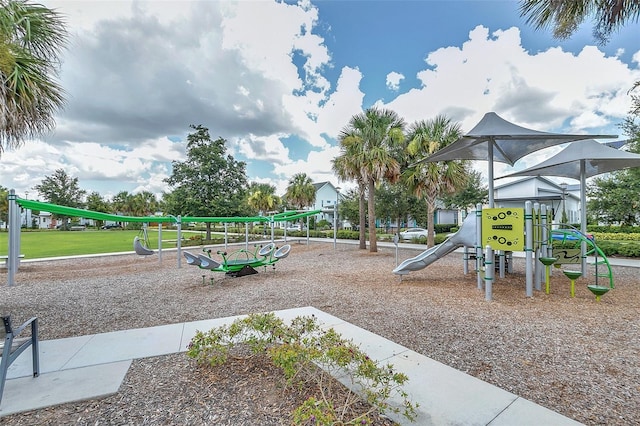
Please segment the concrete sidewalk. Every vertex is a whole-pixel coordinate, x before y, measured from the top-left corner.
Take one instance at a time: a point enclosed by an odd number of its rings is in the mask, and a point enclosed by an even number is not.
[[[0,409],[0,417],[15,413],[76,401],[103,397],[117,392],[130,366],[133,359],[184,352],[196,330],[204,330],[230,323],[238,317],[223,318],[44,341],[40,343],[41,376],[37,378],[31,377],[30,351],[26,351],[10,368]],[[275,312],[285,321],[304,315],[315,315],[325,328],[332,327],[345,338],[351,339],[375,361],[393,364],[397,370],[406,373],[410,380],[405,387],[412,402],[419,404],[417,421],[413,424],[399,416],[390,416],[401,424],[430,425],[538,425],[542,424],[565,425],[581,424],[559,414],[401,346],[379,336],[312,307],[302,307]],[[399,399],[391,404],[400,404]]]

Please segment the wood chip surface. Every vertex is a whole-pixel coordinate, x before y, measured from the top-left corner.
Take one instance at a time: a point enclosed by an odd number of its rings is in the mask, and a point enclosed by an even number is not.
[[[0,271],[0,311],[12,313],[14,324],[38,315],[42,340],[301,307],[313,306],[427,356],[588,425],[640,425],[640,268],[613,267],[616,287],[597,302],[586,286],[594,283],[594,276],[577,279],[575,298],[569,298],[569,280],[557,269],[551,278],[551,294],[535,291],[533,299],[525,297],[524,259],[514,260],[514,273],[493,283],[493,301],[487,302],[478,287],[475,273],[463,274],[462,255],[454,253],[401,279],[390,272],[395,266],[395,249],[381,247],[373,254],[351,245],[317,243],[305,244],[294,243],[290,256],[256,275],[234,278],[188,266],[184,260],[179,270],[175,252],[164,252],[161,265],[157,256],[126,255],[21,264],[14,287],[6,286],[6,269]],[[73,403],[0,418],[2,425],[61,424],[93,425],[110,424],[209,424],[224,425],[255,424],[268,425],[289,424],[289,411],[299,403],[298,397],[284,391],[267,365],[231,365],[215,372],[197,366],[183,354],[135,360],[118,394],[102,399]],[[400,249],[399,261],[417,255],[417,250]]]

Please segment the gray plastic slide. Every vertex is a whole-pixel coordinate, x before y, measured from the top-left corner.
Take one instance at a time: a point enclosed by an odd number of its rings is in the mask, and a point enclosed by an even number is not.
[[[410,272],[420,270],[424,268],[460,247],[467,246],[474,246],[476,231],[476,219],[475,214],[470,213],[465,219],[459,231],[449,237],[442,243],[428,249],[415,257],[407,259],[397,266],[392,272],[397,275],[405,275]]]

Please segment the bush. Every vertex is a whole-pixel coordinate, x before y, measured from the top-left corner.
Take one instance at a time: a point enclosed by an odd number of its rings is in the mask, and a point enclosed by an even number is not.
[[[633,241],[640,241],[640,233],[627,233],[605,232],[594,232],[593,234],[597,241],[606,240],[612,240]]]
[[[597,245],[602,251],[605,255],[606,256],[611,256],[617,254],[619,250],[620,244],[616,242],[608,241],[599,241],[598,240]]]
[[[440,244],[446,240],[448,234],[436,234],[434,240],[434,244]]]
[[[457,225],[455,224],[435,224],[434,227],[435,233],[450,233],[452,228],[457,227]]]
[[[331,228],[332,226],[330,222],[324,219],[317,221],[316,228],[318,230],[326,230]]]
[[[359,231],[342,230],[338,230],[337,233],[337,238],[342,239],[360,240],[359,239]]]
[[[375,411],[400,413],[410,420],[414,420],[416,405],[410,402],[402,386],[408,379],[406,375],[394,371],[392,365],[379,366],[350,341],[344,339],[332,329],[322,330],[315,317],[296,317],[289,327],[273,313],[252,314],[229,325],[215,328],[207,332],[197,332],[189,345],[187,355],[201,364],[207,364],[213,367],[223,365],[230,356],[249,357],[266,354],[272,362],[283,371],[288,386],[311,385],[316,391],[316,395],[312,395],[299,407],[292,414],[294,424],[370,424],[369,415]],[[337,399],[332,397],[331,388],[324,385],[330,379],[326,374],[333,374],[347,377],[362,394],[362,399],[371,406],[368,412],[354,414],[351,408],[359,402],[359,398]],[[399,395],[404,402],[403,409],[390,406],[387,401],[391,395]]]
[[[640,233],[640,229],[638,227],[625,225],[626,226],[608,225],[587,225],[587,231],[590,233]]]
[[[640,244],[638,243],[628,243],[626,244],[620,244],[618,250],[618,254],[622,256],[629,257],[640,257]]]

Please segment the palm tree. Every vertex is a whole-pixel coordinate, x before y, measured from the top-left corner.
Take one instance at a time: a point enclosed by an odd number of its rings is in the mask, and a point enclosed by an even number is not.
[[[32,137],[50,131],[55,125],[53,114],[64,105],[63,90],[56,80],[60,61],[59,54],[66,44],[67,34],[63,18],[56,12],[41,5],[29,3],[23,0],[0,0],[0,95],[2,99],[0,109],[0,156],[4,149],[17,147],[28,137]]]
[[[279,197],[275,195],[276,187],[269,184],[263,183],[252,183],[248,191],[247,205],[262,215],[267,215],[269,211],[273,211],[278,205],[280,201]],[[250,224],[252,231],[253,229],[253,223]]]
[[[158,201],[155,195],[149,191],[143,191],[132,196],[130,205],[134,216],[150,216],[157,212],[159,207]]]
[[[279,199],[275,194],[276,188],[270,184],[262,183],[257,183],[250,186],[247,202],[251,208],[255,209],[260,214],[265,215],[277,206]]]
[[[419,198],[423,198],[426,202],[428,215],[427,232],[427,244],[429,248],[434,245],[435,234],[433,221],[437,197],[445,193],[450,193],[456,190],[466,183],[467,175],[464,161],[424,162],[418,162],[462,137],[462,132],[459,124],[453,122],[445,116],[440,115],[428,121],[423,120],[414,123],[408,128],[408,138],[407,153],[413,165],[409,166],[403,174],[403,178],[412,192]]]
[[[551,25],[554,37],[561,39],[569,38],[577,29],[580,24],[589,16],[593,16],[595,23],[593,30],[594,37],[602,44],[606,43],[610,35],[614,30],[618,30],[628,22],[637,22],[640,17],[640,1],[628,1],[577,0],[569,1],[538,0],[521,0],[520,5],[521,16],[526,18],[526,23],[533,23],[537,30]]]
[[[289,181],[285,196],[286,199],[289,204],[299,209],[310,206],[315,202],[316,190],[310,177],[305,173],[297,173]],[[301,218],[301,230],[303,225]]]
[[[332,168],[341,181],[355,180],[358,184],[359,206],[359,249],[366,249],[366,235],[365,231],[366,225],[366,215],[365,211],[366,197],[365,198],[366,190],[365,182],[360,173],[361,168],[357,162],[359,157],[355,154],[359,151],[358,142],[360,139],[344,142],[347,137],[344,132],[340,136],[339,141],[341,150],[341,154],[332,161]]]
[[[354,157],[348,161],[359,169],[358,174],[366,186],[368,197],[368,208],[369,230],[370,252],[377,252],[376,220],[375,211],[375,186],[384,179],[392,183],[398,180],[400,173],[400,164],[398,160],[404,138],[404,120],[391,110],[372,108],[368,109],[363,113],[353,116],[345,129],[341,132],[340,139],[348,156]]]
[[[121,191],[113,197],[111,202],[113,209],[116,214],[127,215],[133,215],[134,208],[133,201],[134,196],[127,191]]]

